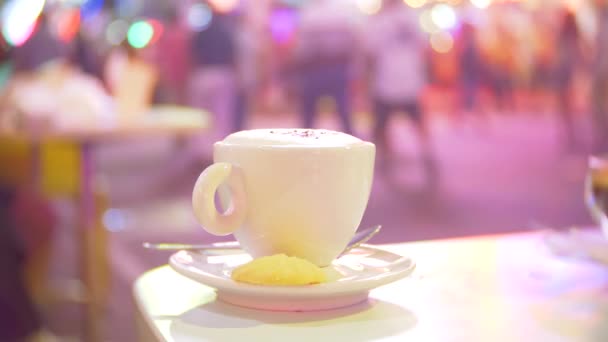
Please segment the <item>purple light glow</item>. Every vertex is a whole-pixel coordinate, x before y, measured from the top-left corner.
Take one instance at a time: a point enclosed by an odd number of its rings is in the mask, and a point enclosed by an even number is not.
[[[273,39],[278,42],[283,43],[290,41],[293,36],[296,27],[297,21],[297,16],[296,12],[290,9],[276,9],[271,13],[270,24],[270,28]]]

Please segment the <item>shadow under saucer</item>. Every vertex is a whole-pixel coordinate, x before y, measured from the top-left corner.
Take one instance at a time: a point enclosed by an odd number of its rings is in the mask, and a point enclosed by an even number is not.
[[[266,340],[313,341],[321,339],[341,340],[346,338],[350,341],[367,341],[395,335],[406,330],[412,329],[417,323],[417,318],[412,312],[400,306],[387,302],[371,298],[359,304],[332,310],[300,312],[283,312],[254,310],[225,303],[221,301],[215,301],[191,310],[184,313],[172,321],[170,332],[171,336],[176,340],[191,338],[195,337],[199,340],[219,341],[252,340]]]

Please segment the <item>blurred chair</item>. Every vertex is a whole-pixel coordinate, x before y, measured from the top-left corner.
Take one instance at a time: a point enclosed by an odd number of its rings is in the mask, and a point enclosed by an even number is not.
[[[19,189],[28,194],[41,193],[46,200],[49,209],[51,209],[48,199],[58,197],[69,197],[76,200],[80,193],[80,170],[81,164],[79,146],[72,143],[58,140],[45,142],[39,145],[20,138],[0,136],[0,165],[8,166],[0,168],[0,185]],[[75,239],[78,248],[82,248],[85,253],[75,253],[85,258],[83,267],[86,273],[81,275],[85,284],[94,286],[87,288],[87,299],[80,293],[66,293],[49,290],[47,278],[52,247],[52,239],[42,239],[38,238],[40,222],[27,220],[33,223],[18,228],[26,231],[17,232],[24,237],[26,242],[36,240],[33,247],[29,249],[27,264],[25,272],[28,286],[32,297],[40,304],[44,304],[67,299],[81,300],[85,299],[100,304],[105,303],[109,290],[110,276],[107,255],[107,232],[101,221],[102,214],[107,208],[107,197],[104,192],[97,189],[95,198],[97,211],[94,229],[75,229]],[[34,205],[26,198],[24,204],[19,206],[17,215],[25,217],[32,214],[31,210],[39,210],[40,203]],[[74,224],[80,225],[81,221]]]
[[[32,165],[30,145],[24,140],[0,137],[0,164],[4,166],[0,168],[0,185],[15,186],[23,186],[28,183]]]

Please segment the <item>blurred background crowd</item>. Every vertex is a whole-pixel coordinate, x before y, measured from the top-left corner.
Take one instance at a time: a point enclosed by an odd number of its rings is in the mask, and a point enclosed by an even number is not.
[[[340,130],[374,142],[378,146],[376,181],[362,225],[384,224],[378,243],[535,229],[542,225],[561,227],[589,222],[581,201],[587,154],[607,150],[608,116],[608,3],[603,0],[206,0],[7,0],[0,2],[0,134],[52,127],[66,130],[134,124],[160,107],[166,114],[195,108],[194,115],[208,115],[212,124],[197,137],[174,144],[158,137],[104,144],[95,150],[109,204],[101,213],[103,227],[110,236],[107,253],[112,273],[112,293],[104,322],[122,328],[106,330],[105,337],[112,341],[132,341],[128,285],[144,270],[167,262],[167,254],[141,251],[141,241],[216,241],[194,225],[188,195],[199,172],[211,161],[211,143],[234,131],[260,127],[314,127]],[[51,201],[1,184],[2,217],[15,216],[16,230],[30,246],[54,245],[44,271],[51,279],[74,271],[72,236],[76,209],[58,199]],[[53,332],[47,336],[74,334],[73,311],[64,308],[46,315],[45,323]],[[35,313],[23,313],[25,320],[36,330],[40,325]],[[0,159],[0,172],[16,166]],[[14,297],[14,290],[0,291]]]
[[[482,122],[489,113],[502,113],[552,111],[562,119],[564,143],[571,147],[579,144],[575,116],[587,111],[594,112],[599,135],[605,126],[601,96],[604,85],[606,22],[603,3],[579,0],[556,1],[428,1],[424,0],[244,1],[231,0],[162,2],[133,0],[107,1],[98,0],[64,1],[5,1],[2,12],[2,69],[3,108],[61,106],[44,97],[44,92],[34,92],[35,101],[23,101],[22,94],[32,90],[27,79],[44,65],[69,79],[70,85],[81,87],[80,99],[65,99],[63,106],[68,108],[74,100],[83,107],[75,117],[90,115],[108,116],[111,111],[127,116],[142,112],[152,104],[167,103],[204,108],[212,113],[218,136],[247,127],[249,117],[254,114],[277,115],[287,112],[298,113],[300,126],[313,127],[318,112],[335,112],[344,131],[362,135],[353,125],[354,115],[361,112],[371,113],[375,121],[373,136],[382,145],[386,145],[383,136],[388,116],[395,111],[406,111],[416,125],[423,126],[423,117],[442,112],[456,123],[469,115]],[[11,125],[10,115],[4,115],[2,125]],[[22,108],[33,112],[41,108]]]

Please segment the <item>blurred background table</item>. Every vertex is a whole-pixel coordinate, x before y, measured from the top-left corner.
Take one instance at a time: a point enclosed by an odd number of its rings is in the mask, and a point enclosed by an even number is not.
[[[301,341],[327,340],[338,341],[401,341],[405,340],[424,341],[605,341],[608,337],[607,311],[608,299],[605,290],[608,285],[608,270],[606,266],[578,260],[558,258],[547,251],[540,233],[513,234],[383,245],[386,250],[412,257],[417,264],[417,270],[409,278],[372,290],[369,303],[332,311],[305,313],[281,313],[250,310],[215,301],[214,289],[185,278],[166,266],[146,272],[134,284],[133,293],[138,310],[138,324],[141,341],[195,341],[278,340]]]
[[[12,175],[0,175],[6,181],[10,182],[19,177],[24,179],[20,183],[47,196],[66,195],[74,199],[78,206],[77,214],[78,228],[75,232],[75,237],[80,280],[84,288],[84,294],[78,296],[85,304],[83,334],[85,341],[99,340],[100,311],[107,299],[109,289],[110,277],[107,256],[107,232],[102,223],[101,217],[108,205],[106,196],[96,180],[95,148],[101,144],[136,139],[163,137],[171,137],[180,145],[182,139],[206,133],[210,126],[210,118],[207,112],[174,107],[156,107],[142,121],[111,127],[93,127],[66,129],[44,129],[33,131],[22,131],[0,132],[0,159],[11,165]],[[36,281],[45,292],[44,267],[40,266]],[[47,260],[41,260],[35,264],[44,264]],[[22,164],[20,169],[16,164]]]

